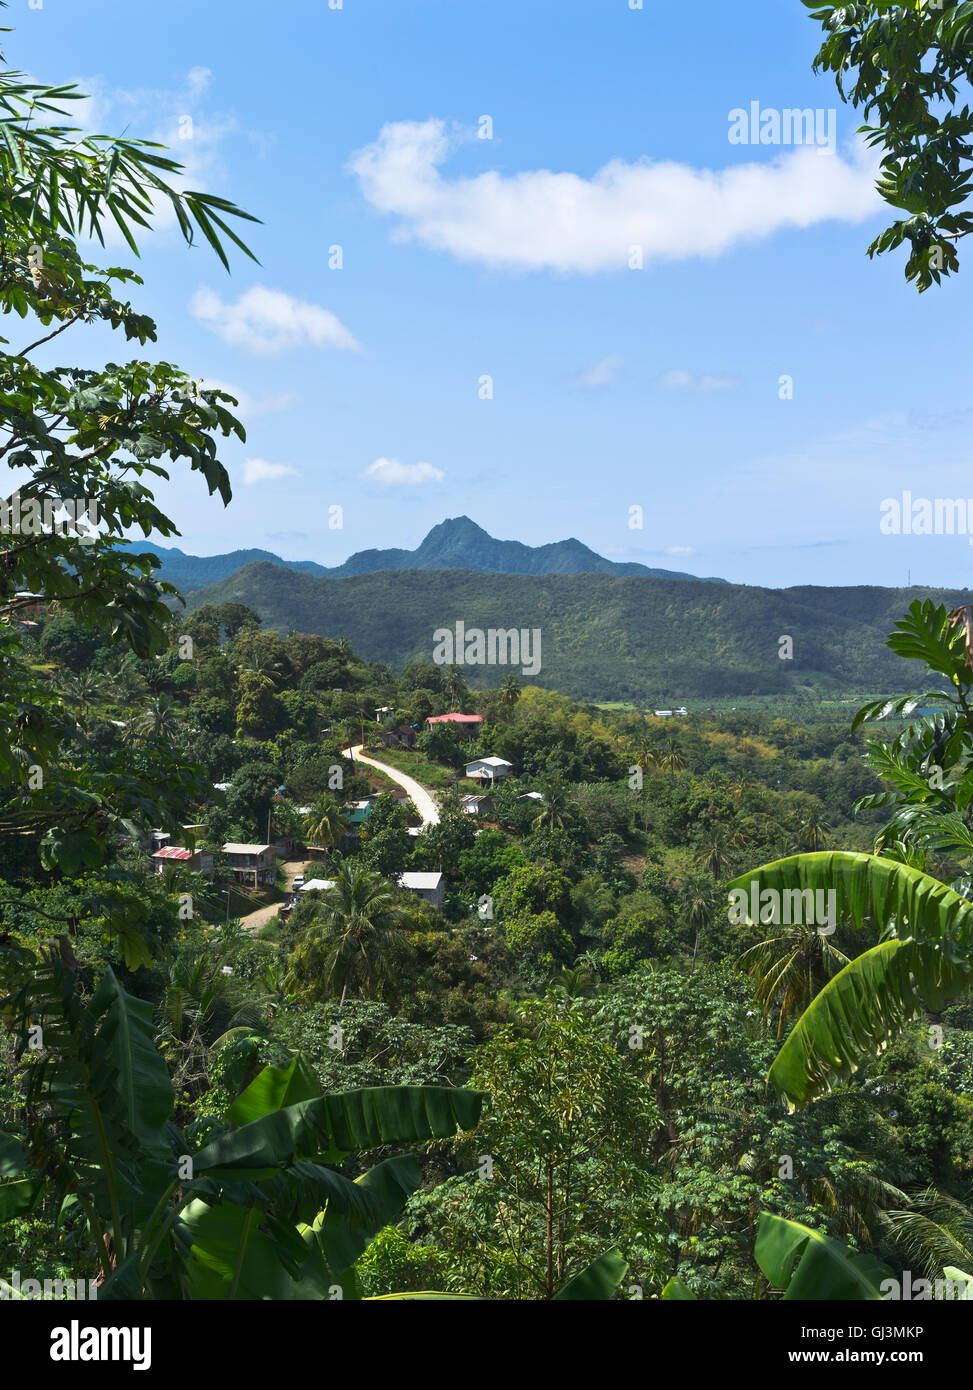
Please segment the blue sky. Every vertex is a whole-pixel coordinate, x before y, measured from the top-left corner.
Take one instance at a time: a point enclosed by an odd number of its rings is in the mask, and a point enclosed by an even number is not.
[[[574,535],[604,555],[760,585],[906,583],[968,584],[969,537],[881,535],[880,504],[888,497],[971,498],[969,332],[973,268],[921,297],[905,283],[901,255],[870,263],[864,249],[891,214],[872,194],[869,157],[853,139],[858,116],[841,104],[830,78],[810,72],[819,32],[798,0],[629,5],[628,0],[344,0],[340,10],[321,0],[211,0],[82,0],[13,0],[7,62],[47,82],[77,81],[93,98],[79,113],[86,126],[167,140],[189,168],[188,184],[227,195],[264,220],[248,237],[261,265],[236,257],[228,277],[205,247],[187,249],[164,219],[143,250],[138,305],[159,321],[157,355],[240,391],[248,441],[225,449],[235,497],[227,510],[184,476],[158,491],[191,554],[254,546],[334,565],[363,547],[417,544],[436,521],[465,512],[494,535],[538,544]],[[755,102],[764,110],[836,108],[837,149],[730,143],[729,112]],[[72,352],[97,362],[120,349],[93,337]],[[629,269],[629,246],[642,246],[644,269]],[[793,378],[793,399],[779,399],[781,377]],[[332,506],[342,507],[343,528],[328,527]],[[492,378],[493,399],[480,399],[482,377]],[[631,529],[632,507],[642,507],[643,529]]]

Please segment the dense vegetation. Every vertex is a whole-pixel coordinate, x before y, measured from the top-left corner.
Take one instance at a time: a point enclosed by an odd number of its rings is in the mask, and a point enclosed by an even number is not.
[[[535,682],[583,700],[654,702],[663,707],[719,696],[792,692],[805,688],[866,694],[894,687],[906,675],[883,645],[885,632],[913,596],[930,597],[954,607],[969,596],[871,587],[772,590],[730,584],[589,575],[535,577],[443,571],[368,574],[346,580],[316,577],[257,563],[191,596],[190,605],[243,602],[275,629],[346,635],[361,654],[400,669],[408,662],[432,659],[434,630],[453,627],[461,617],[467,629],[541,629],[542,668]],[[510,668],[483,665],[476,670],[476,680],[487,686],[500,686]],[[793,659],[781,659],[781,637],[793,638]]]
[[[276,1103],[371,1088],[430,1086],[490,1098],[477,1127],[414,1158],[359,1140],[333,1171],[356,1178],[377,1161],[396,1164],[396,1194],[346,1274],[327,1263],[289,1275],[276,1242],[247,1253],[246,1274],[232,1296],[315,1297],[338,1282],[348,1297],[427,1289],[500,1297],[549,1297],[618,1248],[617,1279],[649,1296],[749,1297],[761,1277],[757,1217],[798,1222],[900,1269],[912,1265],[895,1222],[920,1223],[923,1202],[962,1203],[972,1175],[973,1055],[963,1007],[943,1019],[943,1048],[932,1052],[918,1023],[834,1097],[792,1116],[763,1080],[803,1000],[874,942],[878,925],[848,919],[832,938],[728,920],[725,887],[735,874],[795,852],[869,848],[883,821],[877,758],[849,728],[745,714],[669,720],[600,712],[512,680],[498,692],[469,692],[459,671],[415,662],[399,677],[334,639],[266,631],[245,607],[202,608],[171,628],[166,652],[142,659],[57,612],[20,640],[24,655],[74,710],[80,732],[61,753],[92,777],[115,760],[151,761],[160,750],[197,774],[196,789],[167,828],[201,824],[195,844],[219,853],[220,844],[289,834],[332,844],[325,873],[338,885],[254,931],[220,868],[213,884],[175,868],[155,877],[143,840],[133,835],[104,845],[101,864],[87,872],[45,867],[37,833],[5,842],[2,872],[8,979],[18,982],[24,1025],[57,1008],[96,1008],[97,990],[125,1000],[165,1058],[175,1153],[202,1159],[207,1183],[221,1176],[211,1152],[240,1132],[246,1087],[271,1088]],[[10,1259],[27,1245],[42,1270],[106,1278],[80,1209],[66,1225],[48,1179],[19,1176],[26,1209],[11,1226]],[[441,787],[441,822],[414,836],[385,776],[353,765],[341,750],[364,737],[370,756]],[[184,1239],[204,1243],[180,1271],[158,1261],[147,1290],[211,1297],[231,1292],[202,1274],[212,1207],[187,1187]],[[5,1128],[19,1130],[25,1105],[46,1109],[41,1069],[16,1047],[16,1027],[6,1045]],[[491,752],[515,767],[484,821],[459,806],[464,760]],[[460,705],[486,715],[476,739],[432,725],[409,751],[384,748],[380,733]],[[406,869],[442,869],[449,887],[441,914],[396,886]],[[370,790],[381,792],[357,842],[348,842],[341,805]],[[310,1229],[326,1194],[313,1187],[293,1209]],[[143,913],[134,938],[123,905],[135,900]],[[938,856],[926,866],[951,876],[952,860]],[[52,933],[63,945],[39,968]]]
[[[14,470],[20,502],[98,497],[98,533],[46,526],[14,532],[0,558],[0,1279],[96,1281],[101,1299],[376,1299],[420,1294],[488,1299],[876,1299],[912,1272],[970,1295],[973,1163],[973,622],[969,608],[916,600],[899,620],[881,662],[858,649],[897,598],[881,590],[765,592],[606,577],[369,576],[307,589],[308,625],[262,621],[235,592],[202,598],[187,616],[122,533],[175,534],[148,485],[185,465],[228,501],[217,436],[243,433],[225,391],[196,391],[172,363],[137,360],[84,369],[37,365],[34,343],[2,357],[0,454]],[[172,190],[175,163],[132,140],[103,141],[42,120],[73,94],[5,73],[0,88],[1,309],[60,333],[99,322],[144,347],[156,327],[116,293],[138,277],[86,263],[76,240],[111,216],[133,243],[158,197],[170,200],[187,241],[200,234],[224,261],[240,211],[222,200]],[[434,664],[410,637],[394,670],[351,641],[340,594],[377,594],[388,643],[407,609],[424,630],[455,618],[551,627],[555,662],[597,632],[599,648],[576,658],[577,683],[655,652],[657,689],[708,678],[721,693],[775,666],[778,632],[795,636],[795,670],[923,692],[922,702],[873,700],[850,727],[740,711],[665,720],[589,706],[500,670],[500,685],[470,690],[461,668]],[[327,882],[284,913],[283,871],[257,891],[237,883],[223,844],[270,841]],[[475,817],[462,801],[468,759],[495,755],[513,770]],[[437,790],[439,815],[423,824],[393,791],[396,768]],[[411,869],[445,876],[442,908],[414,896],[399,880]],[[154,830],[215,862],[153,859]],[[458,710],[483,715],[473,740],[428,717]],[[319,585],[269,566],[243,572],[248,582]],[[649,592],[659,599],[631,649],[622,640]],[[351,760],[358,743],[385,767]]]

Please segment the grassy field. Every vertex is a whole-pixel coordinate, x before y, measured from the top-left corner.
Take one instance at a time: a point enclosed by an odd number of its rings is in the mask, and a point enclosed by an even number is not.
[[[792,695],[765,695],[739,696],[683,702],[690,716],[720,714],[731,712],[750,712],[776,715],[799,723],[851,721],[858,709],[866,703],[883,698],[900,698],[897,694],[884,691],[867,691],[858,693],[818,695],[807,692],[796,692]],[[654,708],[632,703],[607,701],[595,703],[594,707],[607,713],[635,712],[650,716],[654,715]]]
[[[395,768],[418,781],[421,785],[434,789],[441,789],[452,783],[455,777],[455,772],[448,768],[427,760],[419,753],[401,749],[387,749],[381,746],[376,749],[366,748],[366,755]],[[461,780],[460,787],[464,790],[476,790],[475,784]]]

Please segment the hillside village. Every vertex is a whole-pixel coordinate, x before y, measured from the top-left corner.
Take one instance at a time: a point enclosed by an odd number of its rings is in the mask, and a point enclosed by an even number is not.
[[[167,651],[139,660],[43,603],[19,629],[29,660],[77,721],[70,744],[78,771],[92,776],[106,759],[135,769],[147,755],[171,761],[150,822],[114,789],[98,844],[104,866],[46,875],[34,849],[4,846],[0,882],[5,926],[25,942],[44,936],[44,913],[71,903],[70,950],[86,973],[106,961],[157,1010],[180,1082],[176,1116],[208,1131],[262,1067],[280,1067],[299,1048],[325,1086],[436,1077],[461,1087],[522,1029],[525,1009],[566,1007],[593,1039],[630,1026],[634,990],[640,1018],[674,1007],[667,1029],[687,1030],[703,1064],[738,1086],[756,1065],[746,1050],[733,1060],[700,1034],[696,1013],[744,1015],[760,979],[761,928],[730,926],[723,905],[727,884],[746,867],[840,843],[867,846],[880,813],[854,816],[854,801],[875,792],[876,779],[860,760],[861,738],[840,725],[795,723],[769,714],[596,709],[510,678],[498,690],[471,690],[461,669],[415,662],[400,673],[362,659],[342,639],[269,631],[242,605],[199,609],[171,626]],[[416,1196],[403,1219],[430,1248],[453,1248],[449,1222],[474,1219],[459,1152],[449,1164],[449,1205],[438,1215]],[[700,1287],[728,1294],[750,1278],[751,1244],[732,1204],[718,1224],[727,1258],[692,1268]],[[688,1253],[672,1264],[661,1252],[677,1231],[684,1252],[701,1200],[689,1195],[669,1216],[658,1208],[644,1262],[667,1276],[690,1269]],[[910,1151],[907,1126],[890,1102],[883,1108],[898,1179],[932,1171]],[[133,894],[148,932],[144,949],[116,925],[105,939],[106,893],[115,925]],[[660,1123],[677,1133],[693,1122],[677,1098],[659,1091]],[[752,1124],[727,1118],[720,1143],[744,1153]],[[798,1216],[812,1197],[799,1179],[783,1195],[783,1209]],[[761,1202],[781,1201],[770,1161],[756,1180]],[[399,1263],[387,1277],[361,1272],[377,1292],[409,1279]],[[633,1172],[629,1219],[644,1221],[646,1195]],[[566,1237],[565,1259],[578,1262],[590,1249],[580,1231]],[[849,1177],[858,1162],[854,1127],[841,1129]],[[619,1084],[642,1055],[621,1050]],[[442,1277],[427,1263],[415,1277],[438,1288]],[[930,1084],[920,1061],[912,1060],[915,1084]],[[760,1034],[751,1045],[773,1052],[773,1038]],[[492,1248],[488,1229],[478,1226],[478,1248]],[[960,1144],[965,1111],[949,1121]],[[754,984],[738,964],[750,950]],[[704,1174],[705,1161],[687,1156],[688,1170]],[[843,927],[842,945],[854,950],[854,931]],[[460,1259],[466,1284],[478,1276]],[[490,1082],[499,1103],[505,1081]],[[146,827],[132,834],[133,812]]]
[[[777,0],[749,25],[730,6],[559,5],[556,25],[535,6],[395,5],[395,23],[371,25],[361,6],[297,1],[257,27],[197,4],[159,27],[31,0],[17,69],[0,57],[0,461],[12,474],[0,502],[0,1295],[25,1363],[120,1363],[170,1377],[236,1371],[254,1337],[290,1330],[269,1304],[315,1302],[344,1328],[350,1302],[441,1304],[612,1302],[613,1325],[690,1332],[692,1370],[724,1369],[748,1332],[747,1364],[923,1362],[958,1340],[935,1321],[859,1305],[973,1300],[973,608],[965,584],[971,509],[912,489],[954,486],[967,412],[952,309],[971,213],[973,0],[804,6],[823,43],[812,68]],[[796,105],[736,107],[744,67]],[[46,62],[97,76],[89,94],[33,76]],[[481,506],[525,540],[498,540],[455,509]],[[845,110],[811,111],[809,92],[835,75]],[[756,582],[709,580],[653,564],[670,560]],[[672,122],[702,61],[692,121]],[[898,290],[866,258],[905,272]]]

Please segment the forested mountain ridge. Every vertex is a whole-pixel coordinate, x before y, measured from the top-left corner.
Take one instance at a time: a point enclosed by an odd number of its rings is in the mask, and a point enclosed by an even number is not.
[[[364,550],[356,553],[341,565],[328,567],[313,561],[287,561],[269,551],[258,549],[239,550],[211,556],[192,556],[180,550],[139,542],[129,544],[134,552],[155,554],[161,562],[158,576],[189,592],[226,579],[248,563],[268,562],[293,571],[335,578],[382,571],[460,569],[488,573],[530,575],[598,573],[693,581],[696,577],[682,572],[651,568],[634,562],[615,562],[602,557],[574,538],[534,547],[515,541],[496,540],[468,517],[449,518],[433,527],[415,551],[397,548]]]
[[[804,685],[852,690],[895,688],[902,666],[884,644],[888,631],[912,598],[930,596],[954,608],[971,597],[959,591],[894,590],[877,587],[767,589],[738,585],[594,575],[525,576],[482,574],[460,571],[375,573],[339,579],[294,573],[270,564],[249,564],[223,582],[192,594],[188,607],[237,601],[257,611],[270,628],[346,636],[365,657],[400,668],[410,661],[431,659],[434,630],[462,621],[466,628],[541,628],[542,666],[533,682],[583,700],[681,700],[721,695],[772,694]],[[509,668],[486,666],[477,669],[476,681],[489,688],[500,683]],[[781,638],[792,638],[794,659],[780,659]]]

